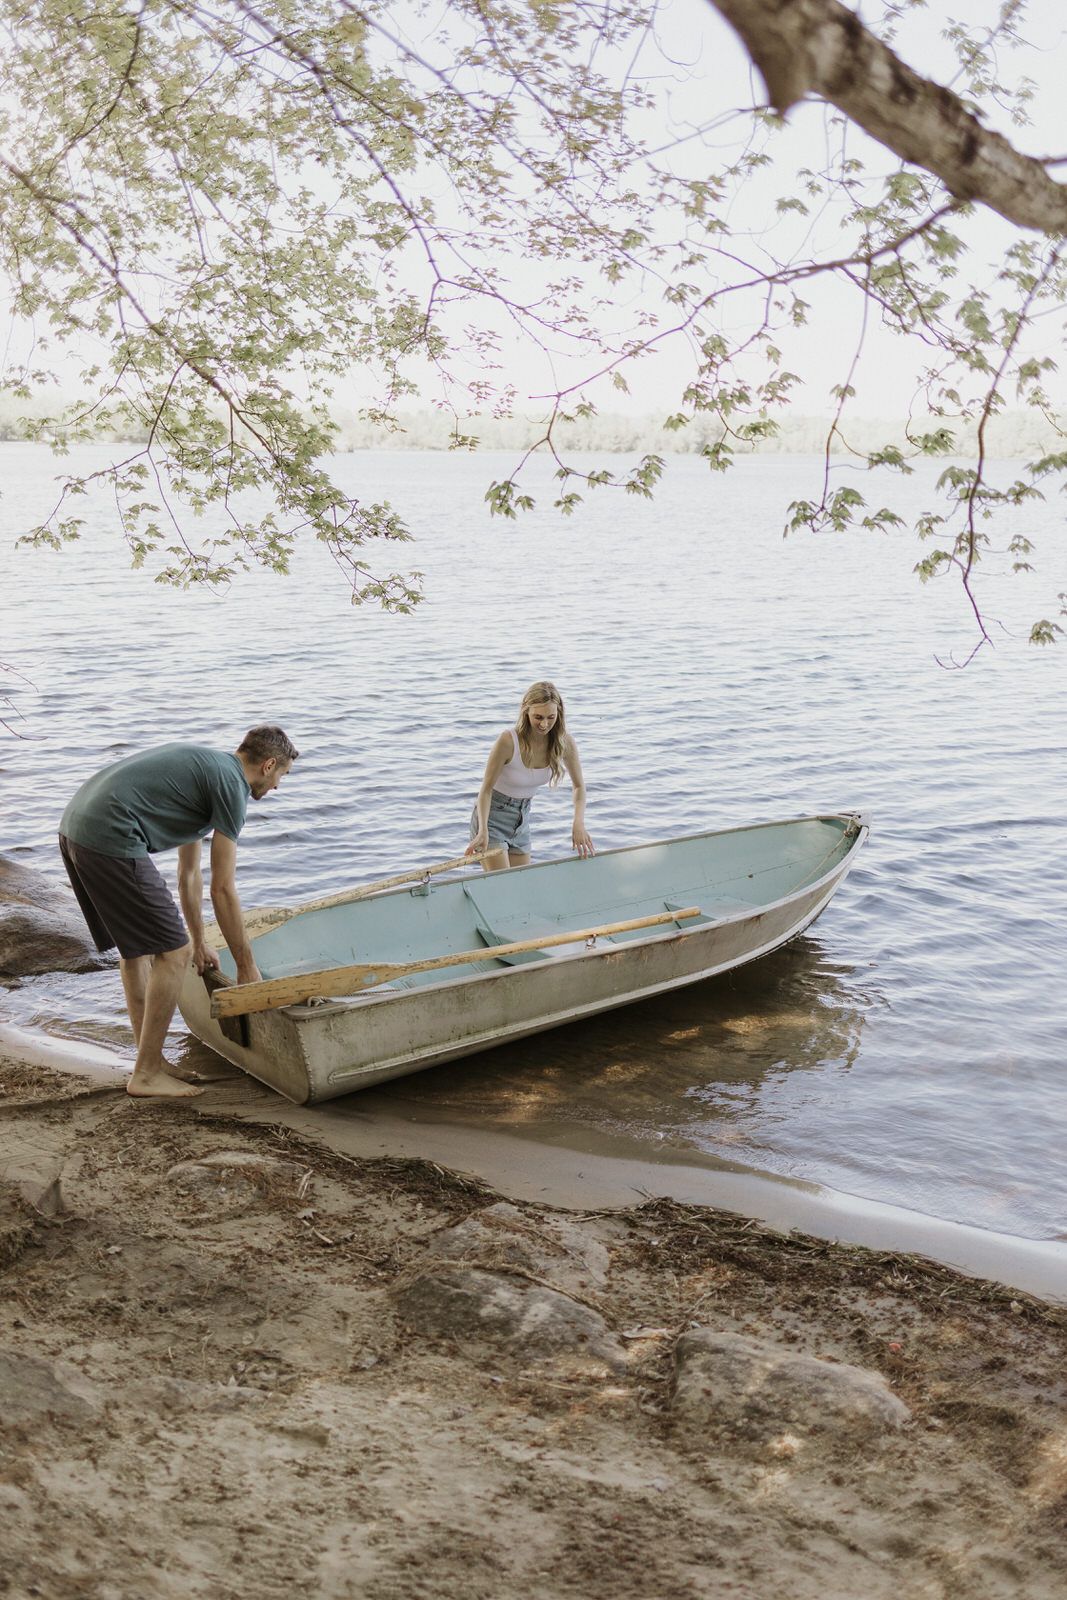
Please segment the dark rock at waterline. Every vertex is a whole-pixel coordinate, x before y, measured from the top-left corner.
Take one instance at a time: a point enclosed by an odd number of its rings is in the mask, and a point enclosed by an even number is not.
[[[564,1294],[518,1277],[474,1268],[441,1268],[421,1274],[396,1291],[397,1308],[406,1323],[418,1333],[447,1338],[472,1357],[488,1348],[526,1363],[547,1361],[573,1370],[618,1372],[625,1367],[624,1349],[598,1312]]]
[[[0,855],[0,977],[24,977],[58,971],[82,972],[100,969],[110,963],[95,948],[72,892],[43,874]]]
[[[839,1441],[873,1441],[878,1435],[899,1429],[911,1415],[906,1405],[894,1395],[880,1374],[846,1363],[830,1362],[765,1341],[708,1329],[696,1329],[681,1336],[674,1347],[675,1376],[672,1407],[676,1420],[687,1429],[789,1454],[822,1434]]]

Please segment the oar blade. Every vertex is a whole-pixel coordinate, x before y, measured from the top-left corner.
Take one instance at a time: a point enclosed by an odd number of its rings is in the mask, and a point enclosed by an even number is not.
[[[398,975],[409,969],[401,966],[380,964],[340,968],[330,968],[307,974],[233,986],[216,990],[211,999],[211,1016],[216,1019],[271,1010],[299,1004],[311,999],[350,994]]]

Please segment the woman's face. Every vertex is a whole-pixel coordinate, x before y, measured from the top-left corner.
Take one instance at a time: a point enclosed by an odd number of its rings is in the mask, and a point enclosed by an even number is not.
[[[540,735],[547,735],[555,725],[558,719],[558,706],[552,701],[534,704],[527,707],[527,714],[531,728]]]

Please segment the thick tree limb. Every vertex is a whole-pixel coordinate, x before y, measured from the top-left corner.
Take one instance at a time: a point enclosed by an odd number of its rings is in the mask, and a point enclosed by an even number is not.
[[[1003,136],[984,128],[952,91],[917,74],[865,28],[856,15],[836,0],[708,0],[738,34],[765,82],[770,104],[782,114],[807,94],[829,102],[903,160],[935,174],[955,198],[980,202],[1019,227],[1067,233],[1067,187],[1054,181],[1039,161],[1019,153]]]

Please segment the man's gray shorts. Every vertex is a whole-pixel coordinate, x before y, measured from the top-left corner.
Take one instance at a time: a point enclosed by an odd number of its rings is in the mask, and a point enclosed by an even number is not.
[[[60,850],[70,882],[97,948],[102,951],[117,947],[120,956],[127,960],[180,949],[188,940],[187,929],[166,884],[149,856],[118,858],[101,854],[60,835]]]

